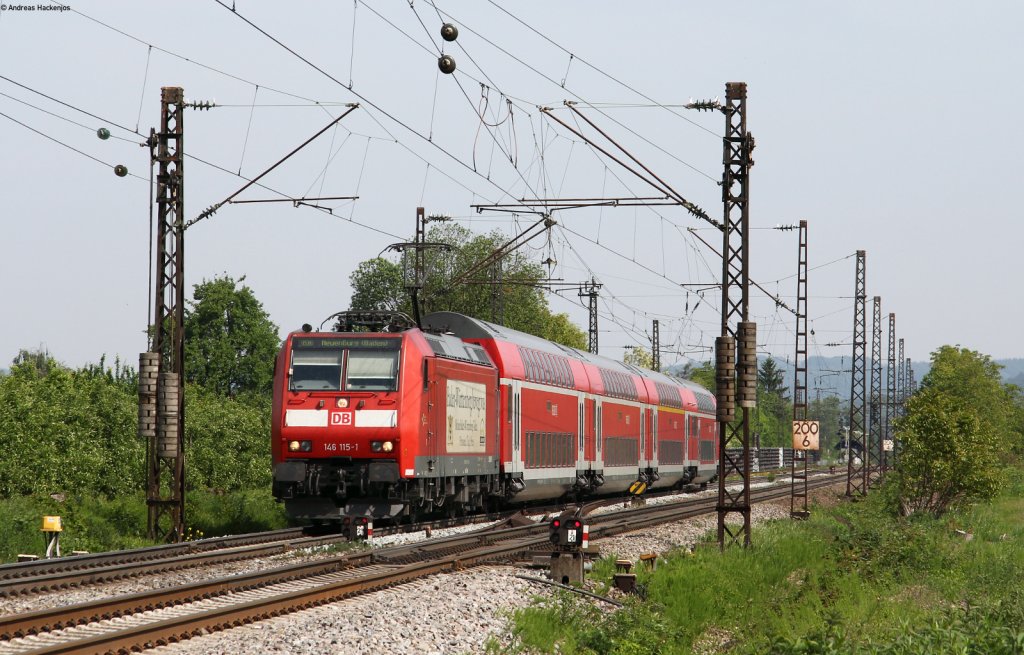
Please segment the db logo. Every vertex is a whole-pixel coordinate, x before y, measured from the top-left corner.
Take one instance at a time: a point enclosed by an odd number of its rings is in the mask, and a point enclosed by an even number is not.
[[[330,424],[333,426],[351,426],[353,423],[353,412],[332,412],[330,415]]]

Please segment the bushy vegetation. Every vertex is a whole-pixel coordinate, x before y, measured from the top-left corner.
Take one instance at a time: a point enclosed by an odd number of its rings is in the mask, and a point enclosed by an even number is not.
[[[896,423],[898,467],[893,482],[899,507],[903,513],[928,512],[938,516],[957,505],[994,497],[1003,483],[1003,472],[1011,459],[1011,453],[1024,441],[1023,422],[1018,388],[1001,382],[1000,367],[986,355],[960,347],[944,346],[932,354],[931,370],[922,382],[921,390],[908,400],[905,417]]]
[[[142,487],[144,448],[136,436],[138,400],[134,372],[117,364],[113,370],[104,370],[103,364],[70,371],[50,358],[42,363],[34,358],[13,364],[9,374],[0,378],[0,452],[6,453],[0,460],[0,499],[36,493],[50,494],[75,490],[109,496],[129,493]]]
[[[42,549],[41,515],[61,515],[64,523],[63,550],[103,550],[133,547],[146,544],[145,442],[137,437],[137,379],[134,371],[117,363],[112,370],[102,363],[71,370],[52,359],[15,362],[9,374],[0,377],[0,449],[9,455],[0,458],[0,515],[4,516],[4,529],[0,531],[0,561],[12,560],[19,552],[38,553]],[[195,531],[211,535],[283,526],[283,513],[270,496],[269,430],[270,398],[253,392],[227,397],[193,384],[186,388],[187,497],[186,522]]]
[[[863,502],[816,509],[808,522],[782,522],[757,529],[753,548],[718,552],[716,544],[668,555],[655,572],[638,572],[643,597],[632,599],[619,611],[570,594],[514,614],[514,643],[504,646],[492,644],[494,653],[580,653],[591,655],[716,653],[797,655],[966,653],[1024,653],[1024,596],[1017,587],[1024,572],[1024,476],[1017,472],[1010,489],[993,503],[947,514],[941,519],[924,513],[907,518],[895,515],[885,494],[874,494]],[[592,577],[609,587],[613,558],[596,567]]]
[[[43,541],[39,531],[42,515],[60,515],[63,519],[62,549],[94,551],[133,547],[146,544],[145,464],[146,442],[137,436],[138,378],[133,368],[116,361],[112,368],[103,361],[77,369],[66,367],[44,351],[21,351],[7,374],[0,376],[0,462],[0,516],[4,517],[0,538],[0,562],[12,559],[19,553],[41,553]],[[186,525],[193,535],[214,535],[283,527],[286,518],[270,496],[270,409],[269,380],[276,348],[276,330],[250,291],[230,278],[202,282],[185,320],[194,337],[187,358],[187,378],[198,381],[186,385]]]

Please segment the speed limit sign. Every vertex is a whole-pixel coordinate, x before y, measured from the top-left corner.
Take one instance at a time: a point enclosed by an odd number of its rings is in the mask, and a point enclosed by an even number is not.
[[[819,450],[819,421],[802,421],[793,421],[793,450]]]

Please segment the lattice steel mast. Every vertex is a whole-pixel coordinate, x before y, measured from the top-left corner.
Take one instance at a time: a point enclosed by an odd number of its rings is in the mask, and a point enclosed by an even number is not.
[[[590,282],[584,283],[579,292],[579,296],[588,298],[589,319],[588,340],[588,352],[598,355],[598,323],[597,304],[598,292],[602,285],[598,283],[592,278]]]
[[[851,378],[851,392],[848,441],[847,484],[847,496],[867,494],[867,472],[864,443],[865,433],[865,368],[866,272],[866,252],[858,249],[856,257],[855,293]],[[861,449],[860,464],[856,463],[852,443],[859,431],[861,438]]]
[[[660,344],[659,321],[654,318],[652,328],[652,369],[657,372],[661,372],[660,353]]]
[[[870,484],[873,475],[875,480],[881,475],[882,448],[882,442],[884,435],[882,431],[882,419],[884,411],[882,404],[882,373],[881,350],[882,333],[881,324],[881,300],[880,296],[874,296],[873,303],[870,395],[869,438],[866,439],[865,449],[866,455],[865,463],[867,467]]]
[[[898,343],[897,376],[897,410],[896,414],[898,418],[902,418],[904,414],[904,406],[906,391],[905,383],[906,379],[904,364],[904,338],[899,338]]]
[[[888,352],[887,392],[886,411],[885,438],[889,443],[890,447],[894,448],[894,441],[892,431],[892,423],[895,418],[896,404],[896,337],[895,314],[890,312],[889,317]],[[882,468],[884,473],[888,466],[889,453],[887,449],[883,453]],[[895,461],[895,453],[893,456]]]
[[[183,130],[184,95],[181,87],[162,87],[161,92],[161,129],[150,137],[151,157],[158,166],[156,199],[157,209],[155,310],[150,353],[144,353],[140,360],[140,432],[145,431],[147,438],[147,502],[148,510],[147,533],[152,540],[179,541],[183,534],[185,501],[184,484],[184,269]],[[153,397],[155,401],[154,421],[147,420]]]
[[[727,83],[726,102],[722,108],[726,123],[723,141],[723,173],[722,190],[724,203],[721,336],[716,339],[716,382],[719,447],[717,533],[720,548],[740,543],[745,547],[750,545],[750,409],[756,405],[756,324],[748,322],[749,306],[749,172],[754,141],[746,128],[746,83]],[[738,490],[730,490],[725,483],[728,476],[738,476],[741,482]],[[726,522],[731,514],[740,514],[742,521],[739,528]],[[740,448],[738,457],[727,452],[729,447]],[[737,345],[739,349],[739,365],[736,366]],[[736,413],[737,401],[740,407],[738,419]]]
[[[808,328],[807,320],[808,316],[808,265],[807,220],[800,220],[799,225],[798,266],[797,285],[793,405],[793,421],[807,420]],[[806,451],[798,451],[794,449],[791,468],[791,518],[806,518],[809,514],[807,502],[808,489],[807,484],[808,455]],[[797,452],[803,454],[802,467],[797,466]]]

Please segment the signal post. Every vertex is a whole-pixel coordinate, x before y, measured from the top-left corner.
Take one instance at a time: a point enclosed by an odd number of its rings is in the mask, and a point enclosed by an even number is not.
[[[582,584],[584,568],[584,551],[589,545],[589,525],[584,524],[580,510],[565,512],[549,522],[549,538],[553,546],[550,567],[550,577],[555,582],[563,584]]]

